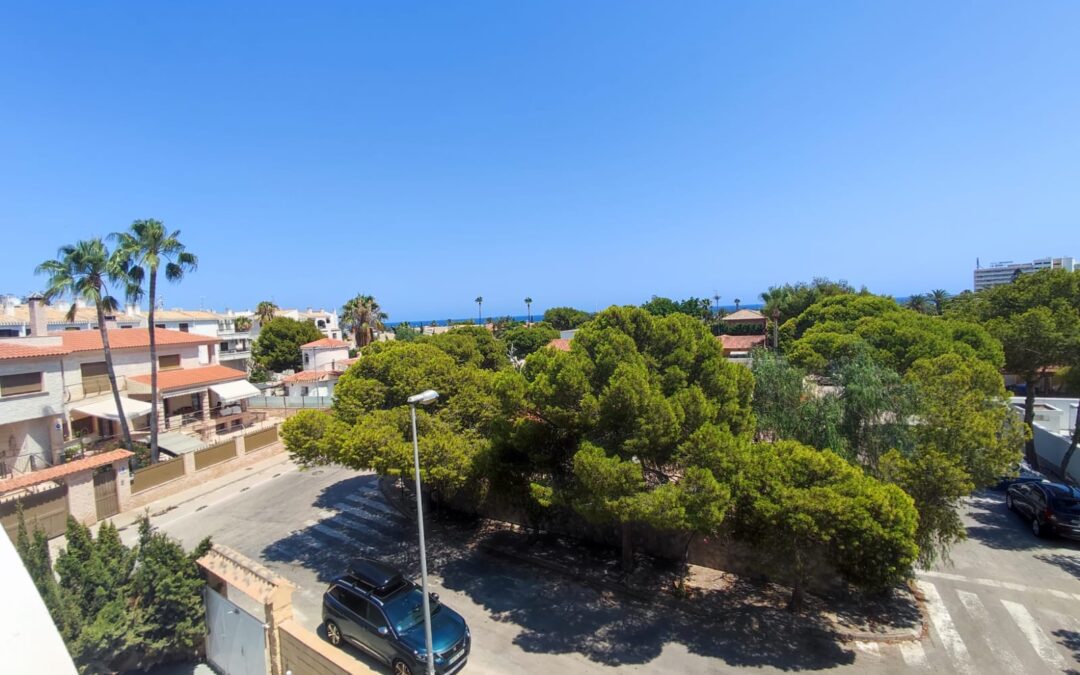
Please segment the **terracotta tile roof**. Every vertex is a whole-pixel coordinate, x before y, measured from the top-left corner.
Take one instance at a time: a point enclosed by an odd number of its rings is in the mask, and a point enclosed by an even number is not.
[[[70,350],[60,345],[52,346],[37,346],[18,344],[10,342],[0,342],[0,360],[9,359],[61,356],[70,353]]]
[[[330,338],[323,338],[318,340],[301,345],[301,348],[348,348],[348,343],[344,341]]]
[[[53,333],[49,335],[62,337],[64,347],[73,352],[102,350],[101,332],[95,329],[86,331],[66,331]],[[132,328],[130,329],[113,329],[108,331],[111,349],[149,348],[149,331],[143,328]],[[155,329],[157,346],[176,345],[200,345],[217,344],[219,338],[163,329]]]
[[[724,321],[748,321],[752,320],[761,321],[765,321],[766,317],[760,312],[753,310],[745,309],[741,309],[726,315],[721,319]]]
[[[305,382],[314,382],[335,379],[341,375],[341,371],[331,370],[322,370],[318,371],[302,371],[286,377],[282,378],[281,383],[290,384]]]
[[[160,321],[211,320],[216,321],[223,316],[214,312],[203,310],[187,310],[176,308],[178,309],[161,309],[155,310],[155,321]],[[140,310],[140,316],[149,317],[149,312]]]
[[[230,381],[246,379],[246,374],[238,370],[217,364],[203,367],[194,368],[159,371],[158,376],[158,389],[164,391],[181,389]],[[149,386],[151,378],[149,374],[129,376],[129,379]]]
[[[347,368],[360,360],[360,357],[353,357],[355,358],[344,359],[337,363],[343,366],[347,369]]]
[[[67,319],[67,311],[47,306],[44,310],[47,324],[72,324],[97,323],[96,309],[90,308],[78,308],[73,322]],[[29,306],[24,304],[12,308],[12,316],[0,311],[0,325],[29,325]],[[119,321],[127,320],[132,321],[138,321],[138,317],[128,317],[123,314],[117,314],[115,318]]]
[[[569,352],[571,348],[571,339],[557,338],[549,342],[547,346],[556,349],[556,350]]]
[[[134,453],[124,449],[118,449],[37,471],[18,475],[0,482],[0,494],[46,482],[56,480],[84,470],[92,469],[110,464],[115,461],[130,458]]]
[[[766,343],[766,335],[721,335],[717,337],[721,342],[725,352],[734,351],[748,351],[757,346],[764,346]]]

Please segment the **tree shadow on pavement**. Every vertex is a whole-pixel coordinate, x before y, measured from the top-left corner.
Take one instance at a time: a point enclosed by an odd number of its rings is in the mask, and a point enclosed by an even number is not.
[[[466,594],[486,609],[494,619],[521,627],[513,642],[525,651],[535,653],[578,653],[597,663],[610,666],[646,664],[657,658],[668,644],[680,644],[692,653],[719,659],[732,666],[768,666],[785,670],[819,669],[853,663],[854,657],[830,631],[825,621],[793,616],[781,610],[739,604],[736,593],[718,593],[716,600],[731,606],[721,619],[701,618],[659,604],[647,603],[581,585],[563,575],[476,551],[449,561],[439,569],[444,587]]]
[[[1053,632],[1054,636],[1058,638],[1061,645],[1071,652],[1072,660],[1080,663],[1080,632],[1064,629],[1060,629]],[[1075,668],[1065,671],[1070,675],[1078,675],[1079,671]]]
[[[1061,553],[1041,553],[1033,556],[1039,560],[1058,567],[1078,579],[1080,579],[1080,555],[1069,555]]]
[[[1009,511],[1002,500],[994,500],[983,497],[970,500],[971,509],[968,515],[976,524],[967,526],[968,537],[979,542],[988,547],[1001,550],[1034,550],[1054,547],[1045,540],[1034,536],[1026,520],[1019,515]]]
[[[768,666],[785,670],[821,669],[854,663],[854,652],[847,650],[823,617],[793,616],[779,609],[745,604],[737,591],[711,592],[713,597],[697,598],[724,608],[705,617],[589,587],[561,574],[483,552],[477,544],[488,534],[481,521],[437,509],[426,518],[428,567],[446,589],[463,593],[496,620],[521,627],[513,642],[524,651],[534,653],[577,653],[603,665],[646,664],[657,658],[668,644],[681,644],[691,653],[718,658],[732,666]],[[415,523],[410,518],[376,508],[350,497],[377,489],[375,476],[357,476],[326,488],[314,501],[325,517],[266,546],[261,553],[263,560],[302,566],[316,573],[321,583],[328,583],[359,556],[372,557],[394,566],[414,579],[420,575]]]

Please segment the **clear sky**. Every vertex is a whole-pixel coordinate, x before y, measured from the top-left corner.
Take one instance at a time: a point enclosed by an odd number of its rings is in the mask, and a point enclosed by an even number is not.
[[[0,9],[0,292],[25,293],[43,285],[32,269],[63,243],[124,228],[132,219],[154,217],[179,230],[202,264],[186,282],[163,290],[166,306],[246,307],[268,298],[283,306],[338,306],[352,293],[373,293],[395,320],[471,316],[481,294],[486,314],[524,313],[522,297],[533,296],[535,310],[566,303],[587,309],[643,301],[653,294],[753,299],[770,284],[825,275],[893,294],[969,288],[973,263],[1080,253],[1080,3],[954,2],[631,2],[615,2],[69,3],[5,3]]]

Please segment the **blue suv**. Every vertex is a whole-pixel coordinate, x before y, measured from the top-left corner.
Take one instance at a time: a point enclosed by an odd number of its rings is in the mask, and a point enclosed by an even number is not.
[[[426,672],[426,650],[421,589],[392,568],[372,560],[361,559],[357,561],[347,573],[335,579],[323,596],[323,620],[328,640],[337,647],[345,641],[353,644],[391,667],[395,675],[418,675]],[[463,618],[458,613],[439,603],[437,594],[431,594],[432,641],[436,674],[449,675],[463,669],[471,647],[471,634]]]

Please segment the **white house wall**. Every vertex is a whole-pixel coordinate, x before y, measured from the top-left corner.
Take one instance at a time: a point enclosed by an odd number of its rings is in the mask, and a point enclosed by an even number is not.
[[[114,368],[118,381],[118,386],[123,390],[128,377],[139,375],[148,375],[150,371],[149,350],[140,349],[115,350],[112,352]],[[78,352],[64,357],[65,379],[71,394],[70,401],[81,400],[84,396],[82,385],[81,364],[105,361],[103,352]],[[197,345],[169,345],[158,347],[158,356],[181,355],[181,368],[196,368],[204,364],[200,361],[199,350],[206,347]]]

